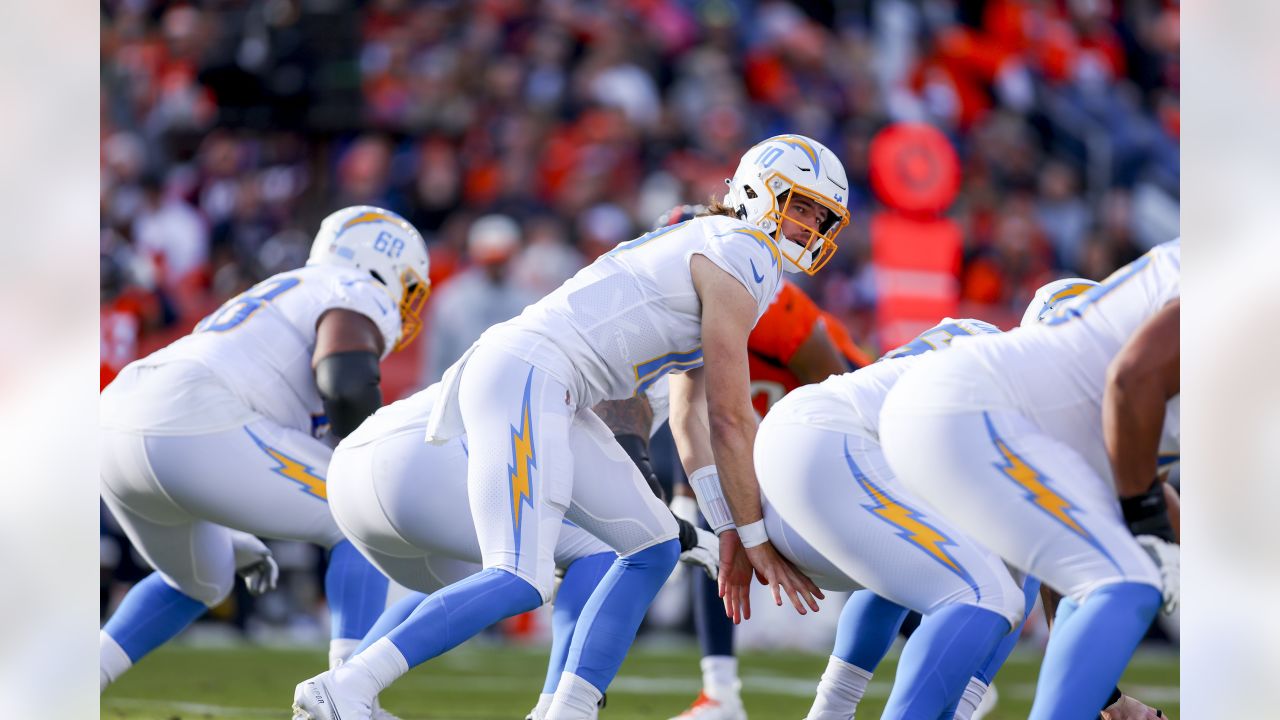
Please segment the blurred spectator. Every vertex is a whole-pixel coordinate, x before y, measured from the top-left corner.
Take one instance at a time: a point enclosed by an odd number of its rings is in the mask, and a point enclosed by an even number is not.
[[[585,259],[569,242],[564,225],[557,217],[550,215],[540,215],[525,224],[526,245],[513,261],[510,274],[512,282],[534,298],[539,298],[556,289],[585,265]]]
[[[520,227],[509,217],[502,215],[488,215],[475,220],[469,231],[467,241],[467,257],[472,266],[452,278],[433,295],[427,329],[427,356],[423,386],[439,381],[446,369],[455,362],[487,328],[517,315],[537,297],[508,281],[508,270],[512,259],[521,247]]]
[[[1091,218],[1087,204],[1079,193],[1074,171],[1069,165],[1060,161],[1052,161],[1041,170],[1039,181],[1039,197],[1037,203],[1036,216],[1056,253],[1058,267],[1069,268],[1080,268],[1082,245]]]
[[[168,188],[158,175],[151,174],[142,179],[142,202],[133,222],[132,234],[136,248],[148,255],[158,269],[159,285],[173,300],[184,299],[203,282],[209,258],[209,232],[203,217],[184,199]]]

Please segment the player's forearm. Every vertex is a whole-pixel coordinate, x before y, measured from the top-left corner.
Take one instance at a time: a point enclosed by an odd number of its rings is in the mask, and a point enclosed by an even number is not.
[[[1175,299],[1142,324],[1120,350],[1108,368],[1102,406],[1104,438],[1117,492],[1122,499],[1144,494],[1151,488],[1156,476],[1158,447],[1168,400],[1178,394],[1180,386],[1179,373],[1180,301]]]
[[[762,515],[758,481],[754,472],[753,451],[757,422],[754,413],[712,414],[711,431],[711,443],[724,495],[736,525],[740,527],[761,519]]]
[[[1156,376],[1135,371],[1121,372],[1109,380],[1103,400],[1103,424],[1104,436],[1117,492],[1120,497],[1129,497],[1146,491],[1156,477],[1158,449],[1167,398],[1162,384]]]

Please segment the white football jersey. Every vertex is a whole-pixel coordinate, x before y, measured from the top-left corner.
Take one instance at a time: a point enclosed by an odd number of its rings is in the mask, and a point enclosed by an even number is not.
[[[286,427],[312,433],[313,423],[324,416],[323,402],[317,390],[311,363],[317,336],[317,324],[325,311],[341,308],[367,316],[376,324],[384,340],[384,357],[396,344],[401,328],[399,309],[367,273],[351,268],[316,265],[277,274],[233,298],[197,324],[192,333],[136,363],[151,366],[181,361],[199,363],[252,409]]]
[[[858,432],[874,439],[879,438],[879,415],[886,396],[900,377],[913,367],[924,353],[949,348],[955,338],[984,334],[999,334],[999,328],[980,320],[945,318],[942,322],[906,344],[887,353],[877,362],[855,371],[834,376],[816,384],[805,385],[792,391],[770,409],[770,415],[797,421],[810,426],[848,433]]]
[[[1056,310],[1039,325],[1016,329],[1000,336],[969,339],[955,345],[960,351],[970,354],[1003,380],[1012,401],[1027,408],[1056,403],[1063,396],[1096,398],[1100,402],[1105,383],[1106,369],[1122,347],[1143,323],[1180,295],[1180,241],[1174,240],[1157,246],[1137,260],[1119,269],[1104,281]]]
[[[1040,325],[1016,328],[1000,335],[964,338],[956,342],[946,361],[948,382],[957,390],[942,399],[924,401],[943,411],[978,411],[1002,407],[1018,411],[1037,424],[1040,429],[1075,448],[1104,479],[1112,477],[1102,436],[1101,407],[1108,365],[1138,328],[1180,294],[1180,241],[1161,244],[1047,316]]]
[[[574,392],[578,407],[590,407],[603,400],[625,399],[650,388],[669,372],[687,370],[702,366],[701,307],[689,268],[691,256],[701,254],[741,282],[756,302],[757,321],[777,294],[783,272],[779,252],[772,238],[755,226],[731,217],[708,216],[665,227],[623,244],[593,262],[552,293],[526,309],[520,316],[488,330],[476,344],[492,344],[550,373]]]

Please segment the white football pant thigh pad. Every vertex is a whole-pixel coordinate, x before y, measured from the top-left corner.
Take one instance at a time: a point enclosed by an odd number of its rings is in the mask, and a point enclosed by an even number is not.
[[[569,521],[603,541],[620,555],[627,556],[679,536],[678,527],[669,509],[653,492],[628,455],[616,441],[612,432],[591,409],[583,409],[577,412],[570,427],[569,441],[574,457],[572,502],[566,516]]]
[[[482,558],[467,494],[467,454],[466,435],[436,446],[423,442],[421,428],[416,426],[358,445],[339,445],[329,465],[329,501],[334,518],[344,535],[383,572],[402,585],[421,592],[431,592],[477,571]],[[607,545],[577,527],[562,527],[555,554],[558,567],[584,556],[610,550]]]
[[[418,428],[355,446],[339,445],[330,464],[330,504],[335,519],[345,535],[360,547],[373,549],[385,555],[407,558],[432,554],[479,563],[480,549],[471,516],[466,483],[468,460],[463,438],[457,438],[440,445],[427,445]]]
[[[211,606],[221,602],[231,590],[235,577],[235,565],[230,532],[227,528],[193,517],[162,494],[146,495],[139,491],[146,487],[158,487],[146,459],[143,436],[103,429],[101,449],[102,498],[135,547],[147,562],[161,574],[167,583],[189,596]],[[136,511],[121,501],[114,490],[120,487],[130,488],[125,493],[142,511]]]
[[[1059,593],[1080,601],[1098,587],[1119,582],[1137,582],[1161,587],[1155,566],[1124,525],[1114,490],[1072,448],[1045,434],[1019,412],[1008,410],[911,413],[911,408],[892,405],[896,396],[892,392],[881,419],[881,436],[886,456],[906,487],[928,498],[952,523],[1016,567],[1041,580]]]
[[[848,577],[889,600],[927,615],[951,603],[977,605],[1008,618],[1012,626],[1022,619],[1023,595],[1000,559],[964,535],[918,495],[907,490],[890,471],[877,443],[869,437],[816,428],[789,421],[770,423],[767,418],[756,443],[755,462],[763,493],[772,509],[788,527]]]
[[[482,345],[475,348],[461,375],[458,398],[468,448],[467,491],[484,567],[505,569],[533,584],[546,602],[554,587],[554,553],[572,490],[574,461],[569,442],[569,427],[573,414],[567,388],[544,371],[501,350]]]
[[[146,456],[161,491],[193,516],[264,538],[296,540],[331,547],[343,539],[329,511],[325,478],[332,449],[307,434],[260,417],[238,428],[200,435],[152,435],[145,438]],[[124,503],[131,504],[130,497],[119,496]]]

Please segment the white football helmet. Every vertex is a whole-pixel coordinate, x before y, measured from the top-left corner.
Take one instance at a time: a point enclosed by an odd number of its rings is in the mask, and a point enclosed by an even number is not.
[[[1022,327],[1037,325],[1048,315],[1065,301],[1078,296],[1100,283],[1082,278],[1068,278],[1053,281],[1039,288],[1025,312],[1020,323]]]
[[[849,222],[847,203],[849,185],[843,166],[835,154],[818,142],[800,135],[789,134],[772,137],[759,143],[744,154],[733,177],[725,181],[730,186],[724,202],[735,210],[739,218],[756,225],[774,237],[781,254],[785,259],[784,268],[791,272],[801,271],[812,275],[827,263],[837,248],[834,239]],[[828,210],[827,218],[816,227],[788,213],[791,200],[797,196],[809,198]],[[783,236],[780,227],[784,218],[799,224],[809,232],[807,240],[801,244]]]
[[[401,334],[394,349],[398,350],[406,346],[422,328],[420,315],[430,291],[428,254],[424,240],[416,229],[396,213],[374,206],[351,206],[332,213],[322,221],[306,264],[345,266],[367,271],[399,308],[402,322]]]

